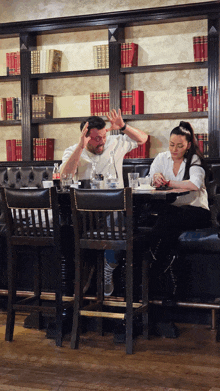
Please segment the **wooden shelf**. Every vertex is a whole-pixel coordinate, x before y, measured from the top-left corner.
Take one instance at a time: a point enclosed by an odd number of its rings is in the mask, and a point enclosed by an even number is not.
[[[15,75],[11,76],[0,76],[0,82],[8,82],[19,81],[21,80],[21,76],[19,75]]]
[[[109,74],[109,69],[107,68],[103,69],[84,70],[72,71],[61,72],[51,73],[47,73],[35,74],[31,74],[31,79],[39,79],[37,80],[44,79],[51,79],[60,78],[77,77],[96,76],[110,75]]]
[[[143,66],[133,67],[121,68],[120,71],[122,73],[140,73],[155,72],[174,71],[191,69],[195,69],[208,68],[208,63],[207,61],[205,62],[190,62],[184,63],[164,64],[157,65]]]
[[[134,115],[123,115],[123,119],[126,120],[155,120],[176,119],[181,119],[204,118],[208,118],[208,113],[207,111],[205,112],[187,112],[165,113],[144,114]],[[87,119],[89,117],[68,117],[67,118],[63,118],[41,119],[32,119],[32,123],[35,124],[37,123],[40,124],[65,123],[66,122],[81,122]],[[102,116],[103,119],[107,118],[104,116]]]
[[[0,126],[14,126],[21,125],[21,120],[7,120],[3,121],[0,121]]]

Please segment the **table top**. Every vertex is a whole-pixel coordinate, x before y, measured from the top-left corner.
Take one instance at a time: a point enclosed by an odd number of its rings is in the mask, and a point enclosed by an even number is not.
[[[146,202],[150,200],[162,200],[170,202],[174,202],[176,200],[177,196],[187,195],[191,191],[184,189],[179,189],[159,190],[154,189],[156,188],[147,189],[143,189],[139,188],[141,189],[134,189],[132,193],[135,199],[141,199],[142,201],[146,200]]]

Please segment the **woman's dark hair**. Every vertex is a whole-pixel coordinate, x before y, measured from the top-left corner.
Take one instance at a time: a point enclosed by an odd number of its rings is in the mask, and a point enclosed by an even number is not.
[[[88,122],[89,123],[88,128],[88,133],[91,129],[95,128],[99,130],[103,129],[106,125],[106,123],[101,117],[97,116],[91,116],[86,119],[86,121],[83,121],[80,126],[80,128],[81,132],[86,122]]]
[[[187,141],[191,143],[191,144],[190,148],[186,152],[184,157],[186,161],[186,164],[184,176],[183,180],[185,180],[189,179],[189,170],[192,165],[198,165],[203,167],[206,172],[207,169],[206,164],[204,158],[204,157],[198,146],[198,143],[192,127],[190,123],[184,121],[180,121],[180,124],[171,131],[170,136],[172,135],[172,134],[185,136]],[[199,157],[198,162],[191,163],[193,155],[195,155],[195,154]]]

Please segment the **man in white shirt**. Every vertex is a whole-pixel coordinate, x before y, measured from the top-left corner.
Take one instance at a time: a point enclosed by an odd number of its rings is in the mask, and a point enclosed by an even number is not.
[[[134,128],[127,124],[125,124],[121,115],[121,111],[119,108],[118,113],[113,109],[107,117],[111,124],[110,128],[106,130],[106,122],[100,117],[95,116],[89,117],[86,121],[81,123],[81,135],[78,144],[71,146],[64,151],[60,172],[61,176],[68,174],[77,175],[79,180],[90,179],[90,176],[93,164],[96,164],[96,173],[105,176],[107,174],[111,155],[113,153],[119,183],[119,187],[124,187],[122,167],[123,169],[123,159],[125,154],[147,141],[148,135],[144,132]],[[105,266],[104,271],[105,281],[104,288],[105,296],[110,296],[114,290],[113,279],[113,271],[117,265],[115,258],[115,253],[110,250],[105,252]],[[121,132],[116,135],[110,135],[109,132],[113,130]]]

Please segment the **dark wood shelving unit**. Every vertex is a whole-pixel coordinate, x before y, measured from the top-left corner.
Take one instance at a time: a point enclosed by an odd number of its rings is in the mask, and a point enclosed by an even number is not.
[[[120,71],[122,73],[129,73],[127,74],[136,73],[159,72],[173,71],[184,70],[199,69],[204,68],[208,68],[208,61],[204,62],[190,62],[184,63],[166,64],[152,65],[146,66],[142,66],[125,68],[121,68]]]
[[[176,119],[182,119],[203,118],[208,118],[208,113],[207,111],[205,112],[186,112],[164,113],[145,114],[133,115],[123,115],[124,120],[155,120]],[[46,124],[59,123],[76,122],[80,122],[84,121],[88,117],[65,117],[67,118],[63,118],[41,119],[32,119],[32,123],[35,124]],[[105,120],[105,117],[101,117],[104,118]]]
[[[33,158],[32,149],[33,138],[39,137],[38,128],[39,124],[45,124],[71,122],[81,122],[85,117],[63,118],[55,118],[48,120],[31,120],[31,94],[38,94],[38,80],[74,77],[80,77],[109,75],[110,109],[120,107],[120,91],[126,89],[125,79],[127,74],[132,73],[161,72],[206,68],[208,69],[209,112],[189,113],[158,113],[124,116],[125,120],[154,120],[175,119],[208,118],[209,138],[209,149],[210,157],[215,158],[220,157],[219,122],[219,63],[220,7],[220,1],[207,2],[136,10],[87,15],[82,15],[71,17],[57,18],[0,24],[0,38],[20,36],[21,76],[0,76],[0,82],[6,82],[21,81],[22,114],[22,121],[1,121],[0,125],[22,125],[22,139],[23,147],[22,156],[24,163],[31,162]],[[120,68],[120,49],[121,43],[125,42],[125,27],[149,24],[171,23],[181,21],[191,21],[205,18],[208,22],[208,62],[200,63],[189,62],[187,63],[150,65],[128,68]],[[43,34],[57,34],[61,32],[93,30],[91,29],[107,29],[109,45],[109,69],[83,70],[54,73],[31,74],[31,50],[37,49],[37,36]]]
[[[71,71],[61,72],[51,73],[31,74],[31,79],[35,79],[39,80],[44,79],[51,79],[77,77],[96,76],[100,76],[109,75],[109,70],[108,68],[102,69],[83,70],[75,71]]]

